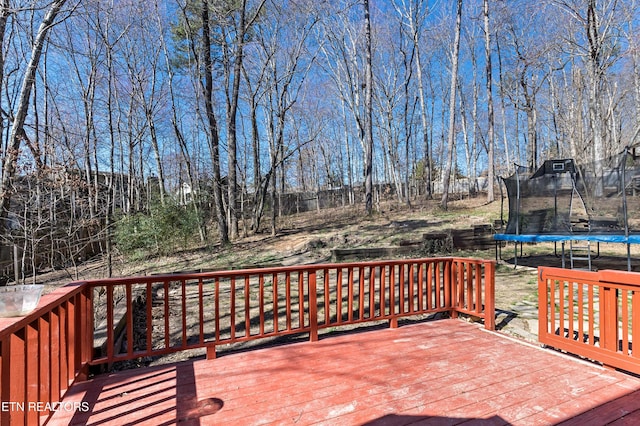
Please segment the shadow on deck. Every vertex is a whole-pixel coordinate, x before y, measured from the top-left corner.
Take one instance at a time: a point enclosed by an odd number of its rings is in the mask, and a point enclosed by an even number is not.
[[[61,407],[87,407],[88,412],[59,410],[48,425],[87,424],[91,425],[122,424],[172,425],[252,424],[397,425],[417,424],[544,425],[565,422],[569,424],[603,424],[640,418],[640,379],[520,342],[460,320],[446,319],[386,329],[321,337],[318,342],[304,342],[227,354],[212,360],[198,360],[102,375],[71,387]]]

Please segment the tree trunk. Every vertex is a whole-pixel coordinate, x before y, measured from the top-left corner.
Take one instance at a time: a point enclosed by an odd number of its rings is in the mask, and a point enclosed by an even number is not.
[[[365,67],[365,90],[364,111],[365,115],[364,154],[365,203],[365,210],[368,215],[372,214],[373,208],[373,188],[372,169],[373,147],[373,112],[372,107],[373,87],[372,64],[372,51],[371,28],[369,4],[369,0],[364,0],[365,38],[366,50]]]
[[[5,33],[8,20],[12,13],[12,10],[10,6],[10,0],[0,0],[0,46],[5,46]],[[0,49],[0,82],[4,82],[5,64],[5,53],[4,49]],[[4,140],[1,146],[3,152],[7,152],[8,150]],[[3,128],[4,122],[0,122],[0,134],[4,134],[5,129]],[[0,221],[0,230],[5,225]]]
[[[347,116],[344,98],[342,96],[341,99],[342,113],[344,120],[344,136],[346,152],[347,162],[347,175],[348,193],[349,205],[355,205],[355,194],[353,186],[354,184],[353,170],[352,157],[349,134],[347,123]]]
[[[113,256],[111,240],[112,215],[111,206],[116,204],[114,202],[116,195],[115,190],[115,146],[116,142],[115,137],[113,98],[114,83],[112,78],[113,72],[113,56],[112,45],[107,45],[107,67],[109,77],[107,83],[107,114],[110,143],[109,155],[110,171],[110,175],[108,180],[107,203],[105,210],[105,242],[107,269],[107,277],[112,277],[113,273]]]
[[[527,134],[528,142],[527,140],[528,154],[528,167],[531,173],[537,169],[538,163],[538,154],[537,127],[536,112],[534,106],[534,102],[530,101],[528,96],[526,94],[526,88],[524,88],[525,92],[525,97],[527,98],[525,110],[527,119]]]
[[[404,57],[405,71],[405,77],[403,86],[404,90],[404,107],[403,114],[405,133],[404,138],[405,136],[405,168],[404,181],[405,201],[408,207],[411,207],[411,198],[409,177],[411,168],[410,149],[410,143],[412,136],[412,125],[411,121],[415,107],[411,105],[410,86],[412,78],[413,66],[416,49],[416,45],[412,45],[410,52]],[[410,109],[412,110],[410,114]]]
[[[242,66],[244,42],[246,27],[246,0],[242,0],[240,8],[240,21],[237,28],[236,51],[233,67],[233,78],[227,123],[228,153],[228,200],[230,236],[233,239],[237,238],[239,233],[238,220],[236,209],[237,201],[237,116],[240,82],[240,78]]]
[[[603,135],[603,121],[600,95],[601,95],[600,87],[602,82],[601,61],[601,54],[602,42],[600,38],[596,9],[596,0],[588,0],[586,30],[589,47],[589,75],[590,79],[589,86],[589,115],[591,126],[593,141],[593,161],[595,161],[596,167],[595,171],[598,184],[594,190],[596,196],[601,196],[604,190],[602,181],[603,173],[604,146]]]
[[[431,199],[433,197],[431,185],[431,161],[430,154],[429,133],[428,118],[424,90],[423,74],[422,69],[419,41],[417,31],[414,31],[414,42],[416,45],[416,67],[418,83],[418,91],[421,110],[422,135],[424,154],[424,162],[426,183],[425,181],[426,190],[425,194],[427,199]]]
[[[203,88],[206,112],[208,122],[209,144],[212,160],[214,185],[213,190],[214,205],[217,221],[220,241],[223,245],[229,242],[229,235],[222,195],[222,185],[220,171],[219,148],[219,137],[217,121],[214,114],[212,100],[213,93],[212,62],[210,49],[211,45],[209,32],[210,30],[208,4],[208,0],[203,0],[201,5],[203,32],[203,59],[205,83]]]
[[[487,202],[493,202],[495,199],[494,189],[495,173],[495,156],[494,149],[495,145],[494,134],[494,114],[492,88],[492,72],[491,49],[490,24],[489,15],[489,0],[484,0],[483,4],[484,20],[485,46],[486,68],[487,113],[488,126],[487,135],[487,160],[488,165],[487,176]]]
[[[455,170],[453,162],[455,145],[455,121],[456,99],[456,89],[458,70],[458,66],[460,43],[461,28],[462,8],[462,0],[457,0],[457,6],[456,27],[455,31],[454,48],[452,59],[452,67],[450,88],[449,109],[448,137],[447,144],[447,153],[448,157],[445,161],[443,175],[443,192],[440,204],[442,208],[446,210],[448,208],[449,188],[450,177],[452,170]]]
[[[499,85],[500,93],[501,111],[502,133],[503,144],[505,155],[505,164],[507,171],[511,170],[512,163],[511,159],[507,133],[506,104],[505,100],[506,94],[505,95],[504,84],[505,86],[502,70],[502,60],[500,47],[499,38],[496,39],[496,44],[498,59]]]

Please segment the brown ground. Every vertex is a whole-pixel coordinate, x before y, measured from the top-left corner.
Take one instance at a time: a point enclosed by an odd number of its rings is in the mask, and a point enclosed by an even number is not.
[[[228,247],[215,246],[181,251],[169,256],[130,261],[119,257],[113,264],[114,276],[146,275],[150,274],[244,268],[248,267],[286,265],[330,261],[331,249],[340,248],[393,247],[404,241],[420,241],[423,233],[452,228],[468,228],[475,224],[491,223],[500,217],[500,203],[486,204],[481,199],[451,202],[449,211],[441,211],[435,202],[410,208],[388,203],[384,204],[379,211],[370,217],[366,217],[361,206],[329,209],[284,217],[279,220],[279,233],[274,237],[267,231],[235,241]],[[106,269],[103,261],[94,261],[84,265],[77,270],[55,271],[35,277],[37,282],[55,286],[77,279],[105,278]],[[494,258],[494,251],[478,251],[464,255]]]
[[[424,233],[454,228],[467,228],[477,224],[493,224],[500,216],[501,202],[486,204],[483,198],[451,202],[449,211],[442,211],[435,201],[410,208],[389,203],[382,205],[379,211],[370,217],[364,215],[362,206],[339,208],[288,216],[280,219],[278,235],[272,236],[267,232],[238,240],[227,247],[218,246],[181,251],[171,256],[132,261],[120,258],[113,264],[114,276],[124,276],[246,268],[327,262],[331,261],[331,250],[337,248],[394,247],[402,241],[420,241]],[[496,276],[496,305],[498,312],[497,324],[499,329],[525,339],[536,341],[537,319],[537,286],[536,267],[542,265],[560,266],[560,258],[554,255],[554,249],[552,245],[525,245],[523,251],[525,258],[519,260],[517,269],[513,265],[513,245],[503,248]],[[35,282],[46,284],[48,290],[77,279],[105,278],[106,270],[104,261],[95,261],[82,266],[78,271],[57,271],[37,276]],[[593,264],[598,268],[626,269],[626,259],[623,245],[603,245],[601,258]],[[495,249],[435,254],[492,259],[496,258]],[[416,246],[416,251],[402,257],[421,257],[433,255],[426,253]]]

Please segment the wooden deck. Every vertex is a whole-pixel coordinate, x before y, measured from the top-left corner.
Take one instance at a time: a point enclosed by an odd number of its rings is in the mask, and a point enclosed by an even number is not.
[[[317,342],[305,342],[222,355],[213,360],[199,360],[103,375],[71,387],[62,405],[86,401],[90,412],[58,411],[48,425],[86,424],[91,425],[128,424],[168,425],[175,424],[208,425],[226,424],[243,425],[259,424],[394,425],[417,424],[547,425],[565,422],[576,425],[635,424],[640,421],[640,379],[516,341],[463,321],[450,319],[402,326],[397,329],[379,329],[355,333],[324,336]]]

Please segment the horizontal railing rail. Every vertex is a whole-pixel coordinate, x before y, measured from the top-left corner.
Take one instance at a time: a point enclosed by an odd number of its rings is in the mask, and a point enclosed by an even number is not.
[[[384,321],[397,328],[400,318],[441,313],[470,315],[483,319],[486,328],[495,329],[494,295],[495,261],[454,258],[421,259],[313,265],[108,279],[73,283],[43,297],[37,309],[25,317],[0,320],[0,399],[3,404],[14,404],[15,409],[1,411],[1,424],[38,424],[50,413],[50,404],[60,401],[72,382],[86,378],[90,366],[154,357],[187,350],[206,348],[207,358],[215,358],[217,347],[308,332],[310,341],[317,341],[319,332],[339,327]],[[29,410],[29,403],[49,408]]]
[[[640,350],[633,347],[633,336],[640,336],[640,273],[604,270],[597,272],[593,272],[555,268],[539,268],[539,341],[544,344],[613,367],[640,374]]]

